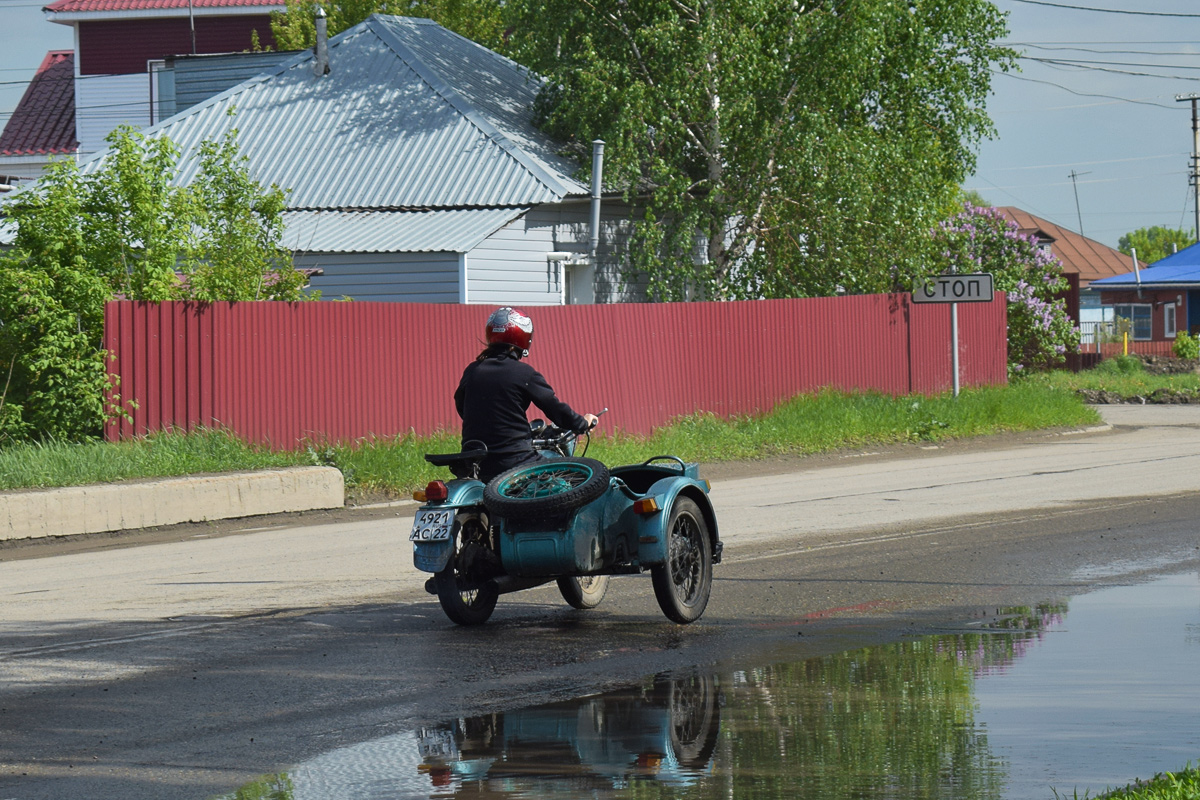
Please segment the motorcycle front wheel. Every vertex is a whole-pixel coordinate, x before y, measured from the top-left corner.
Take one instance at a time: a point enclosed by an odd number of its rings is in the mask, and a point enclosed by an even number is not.
[[[448,618],[456,624],[467,626],[483,624],[489,619],[495,608],[499,594],[495,581],[473,579],[467,574],[470,568],[469,555],[471,548],[489,548],[487,527],[483,519],[475,514],[460,514],[455,517],[452,531],[453,551],[445,568],[434,576],[435,586],[440,605]]]
[[[674,503],[668,528],[668,555],[666,563],[653,567],[651,573],[655,595],[661,609],[668,618],[679,624],[687,624],[700,618],[709,602],[712,579],[712,544],[706,520],[698,505],[690,498],[680,497]]]

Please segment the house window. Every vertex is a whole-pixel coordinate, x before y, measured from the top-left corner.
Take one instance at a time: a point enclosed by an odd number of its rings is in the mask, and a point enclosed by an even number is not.
[[[1150,340],[1152,336],[1152,306],[1148,304],[1120,304],[1114,306],[1114,315],[1119,320],[1128,320],[1130,337],[1134,340]]]
[[[1169,303],[1163,306],[1164,316],[1164,332],[1165,338],[1175,338],[1176,334],[1176,312],[1177,306],[1173,303]]]
[[[146,63],[149,77],[149,123],[153,125],[174,114],[176,105],[175,100],[174,70],[168,67],[165,60],[150,60]]]

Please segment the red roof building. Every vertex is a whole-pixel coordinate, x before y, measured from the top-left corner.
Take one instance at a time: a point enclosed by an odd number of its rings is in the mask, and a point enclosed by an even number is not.
[[[78,146],[75,133],[74,64],[73,51],[49,51],[0,135],[0,184],[10,185],[18,180],[38,177],[50,157],[73,154]]]
[[[1080,288],[1086,288],[1091,281],[1132,272],[1133,263],[1130,257],[1113,248],[1018,208],[1009,206],[996,209],[1006,217],[1016,223],[1021,233],[1034,235],[1041,244],[1047,246],[1063,265],[1064,273],[1077,275]],[[1145,269],[1146,264],[1139,261],[1139,268]]]
[[[76,50],[50,52],[0,136],[0,185],[12,184],[12,179],[38,178],[50,156],[68,154],[86,155],[105,147],[105,137],[120,124],[141,127],[155,123],[174,111],[173,82],[162,78],[168,58],[179,55],[243,52],[258,46],[267,50],[275,46],[270,24],[270,13],[286,11],[286,0],[58,0],[43,8],[49,21],[74,27]]]
[[[9,156],[53,155],[73,153],[77,145],[74,133],[74,63],[72,51],[49,51],[0,136],[0,155]]]

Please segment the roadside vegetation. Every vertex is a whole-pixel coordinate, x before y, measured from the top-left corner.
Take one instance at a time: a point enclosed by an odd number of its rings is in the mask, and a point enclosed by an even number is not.
[[[690,461],[708,462],[820,453],[864,445],[929,442],[1006,432],[1095,424],[1100,417],[1073,394],[1043,382],[1025,380],[1007,386],[964,390],[959,397],[894,396],[829,392],[799,396],[765,415],[723,419],[706,413],[682,418],[646,437],[601,430],[592,440],[587,454],[610,464],[639,462],[665,452]],[[0,490],[62,486],[147,478],[302,465],[331,465],[343,470],[350,493],[404,494],[434,478],[448,475],[423,461],[426,452],[455,452],[458,448],[458,433],[369,440],[350,445],[311,445],[293,452],[276,452],[247,444],[220,430],[187,434],[163,433],[121,443],[20,443],[0,449]]]
[[[1167,393],[1200,398],[1200,375],[1193,371],[1169,374],[1155,374],[1146,369],[1141,359],[1135,356],[1119,356],[1102,361],[1095,369],[1073,373],[1065,371],[1054,371],[1037,376],[1033,379],[1044,383],[1048,386],[1073,392],[1105,392],[1112,396],[1129,399],[1150,397]]]
[[[1190,762],[1182,771],[1174,773],[1168,772],[1157,775],[1152,780],[1133,784],[1124,788],[1098,795],[1096,800],[1197,800],[1200,796],[1200,769],[1192,768]],[[1067,796],[1054,791],[1054,797],[1066,800]],[[1078,793],[1074,793],[1071,800],[1078,800]]]

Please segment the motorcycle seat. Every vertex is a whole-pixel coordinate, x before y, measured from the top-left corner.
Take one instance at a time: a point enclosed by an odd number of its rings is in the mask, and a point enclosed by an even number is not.
[[[425,454],[425,460],[434,466],[455,468],[456,467],[468,467],[482,460],[487,454],[487,448],[465,450],[459,453],[447,454]]]

